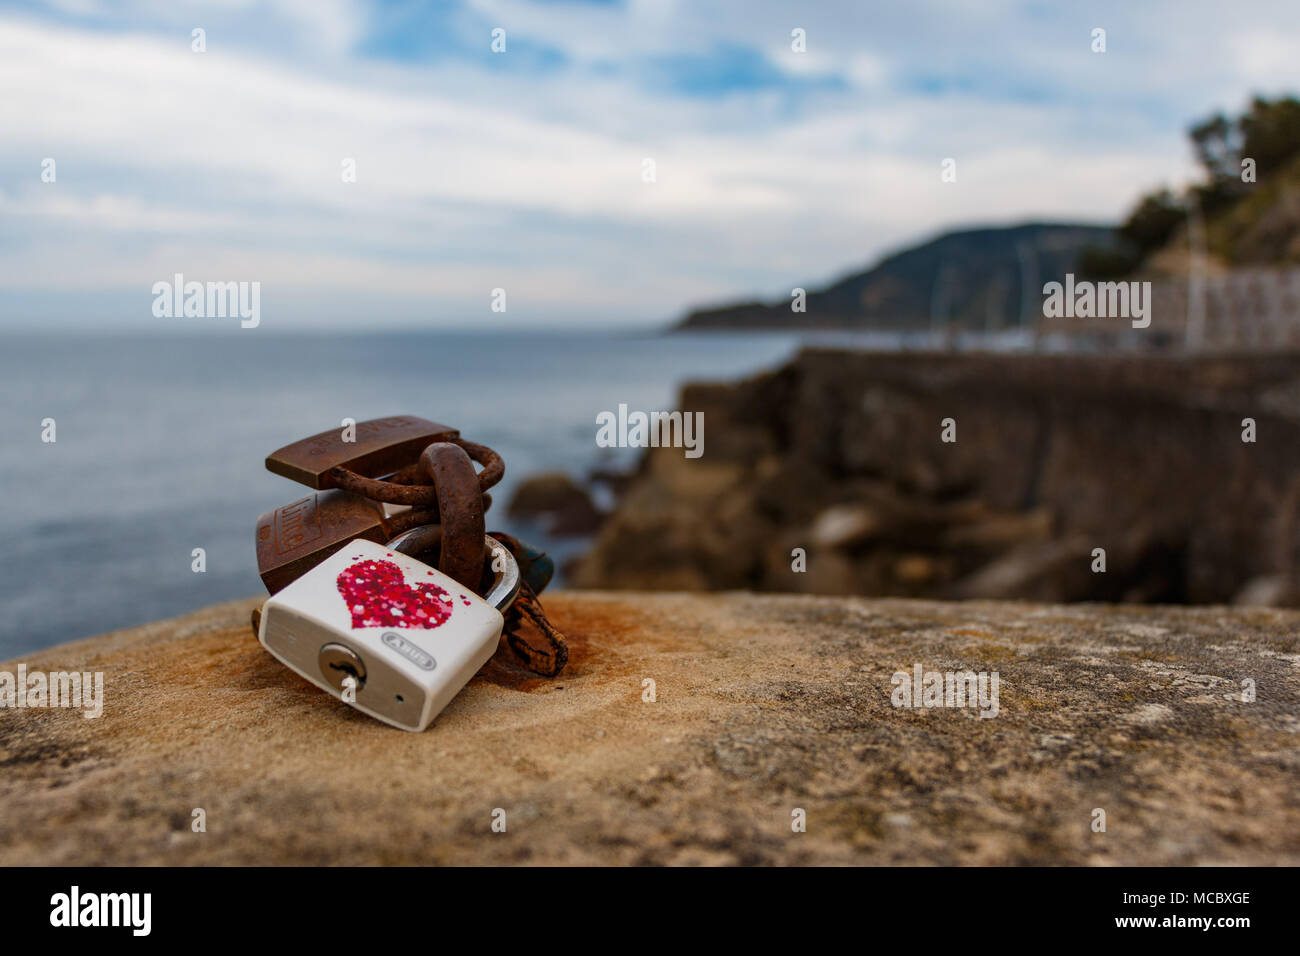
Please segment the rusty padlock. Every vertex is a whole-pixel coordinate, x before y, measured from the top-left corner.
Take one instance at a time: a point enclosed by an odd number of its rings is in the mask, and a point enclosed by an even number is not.
[[[334,429],[297,441],[274,452],[265,459],[269,471],[316,489],[336,487],[339,470],[365,478],[378,478],[398,472],[416,462],[422,450],[431,443],[450,440],[459,436],[458,429],[413,416],[396,416],[359,422],[355,426],[355,442],[345,442],[342,429]]]
[[[362,539],[383,543],[413,527],[437,521],[437,512],[425,509],[411,510],[388,516],[382,504],[339,490],[326,490],[312,493],[261,515],[256,522],[255,538],[259,573],[270,594],[274,594],[322,562],[350,541]]]

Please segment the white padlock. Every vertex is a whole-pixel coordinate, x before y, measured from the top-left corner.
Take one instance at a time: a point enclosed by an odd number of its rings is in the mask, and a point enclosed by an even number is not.
[[[520,587],[519,568],[507,548],[488,536],[487,545],[496,578],[484,599],[446,575],[399,550],[417,539],[422,550],[435,528],[409,531],[385,546],[359,538],[264,602],[258,640],[275,658],[312,683],[368,715],[396,727],[415,732],[423,731],[496,651],[504,623],[502,611],[513,601]]]

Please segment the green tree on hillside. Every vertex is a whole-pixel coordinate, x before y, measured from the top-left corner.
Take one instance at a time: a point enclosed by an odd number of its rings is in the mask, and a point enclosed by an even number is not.
[[[1110,248],[1090,247],[1080,254],[1079,271],[1094,278],[1117,278],[1132,272],[1151,254],[1166,245],[1185,218],[1189,200],[1195,199],[1204,215],[1211,218],[1233,206],[1248,194],[1251,185],[1242,181],[1242,161],[1254,159],[1257,182],[1264,182],[1300,154],[1300,100],[1290,96],[1271,101],[1255,96],[1246,112],[1232,120],[1220,112],[1194,125],[1188,133],[1205,180],[1192,186],[1184,197],[1177,197],[1166,188],[1142,197],[1118,230],[1120,243]]]

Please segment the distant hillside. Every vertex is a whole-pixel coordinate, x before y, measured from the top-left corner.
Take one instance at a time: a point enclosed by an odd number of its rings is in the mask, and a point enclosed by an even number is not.
[[[774,303],[750,302],[692,311],[677,327],[684,329],[764,329],[791,328],[923,330],[933,326],[978,329],[1018,326],[1025,306],[1036,315],[1041,308],[1043,283],[1073,270],[1084,247],[1107,247],[1115,241],[1114,231],[1108,227],[1074,224],[1033,223],[1011,227],[973,229],[949,233],[918,246],[890,255],[871,268],[846,277],[821,290],[808,290],[805,313],[792,312],[790,297]]]

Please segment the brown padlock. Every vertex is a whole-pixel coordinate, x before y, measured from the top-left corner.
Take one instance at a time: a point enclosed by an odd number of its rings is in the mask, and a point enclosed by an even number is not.
[[[339,490],[327,490],[309,494],[295,501],[265,513],[257,521],[255,534],[259,573],[269,592],[274,594],[322,562],[350,541],[360,538],[382,543],[410,528],[438,521],[437,511],[428,510],[409,510],[388,517],[382,504]]]
[[[272,453],[266,460],[267,470],[316,489],[324,489],[338,486],[332,476],[338,469],[365,478],[377,478],[397,472],[414,463],[425,446],[434,442],[447,441],[459,436],[458,430],[439,423],[412,416],[396,416],[359,422],[355,426],[355,442],[344,442],[342,429],[333,429],[293,443]]]
[[[480,476],[476,474],[470,455],[458,444],[439,442],[428,446],[420,456],[420,463],[433,484],[441,523],[441,541],[438,569],[471,590],[478,591],[483,574],[485,549],[484,496],[480,488]]]

